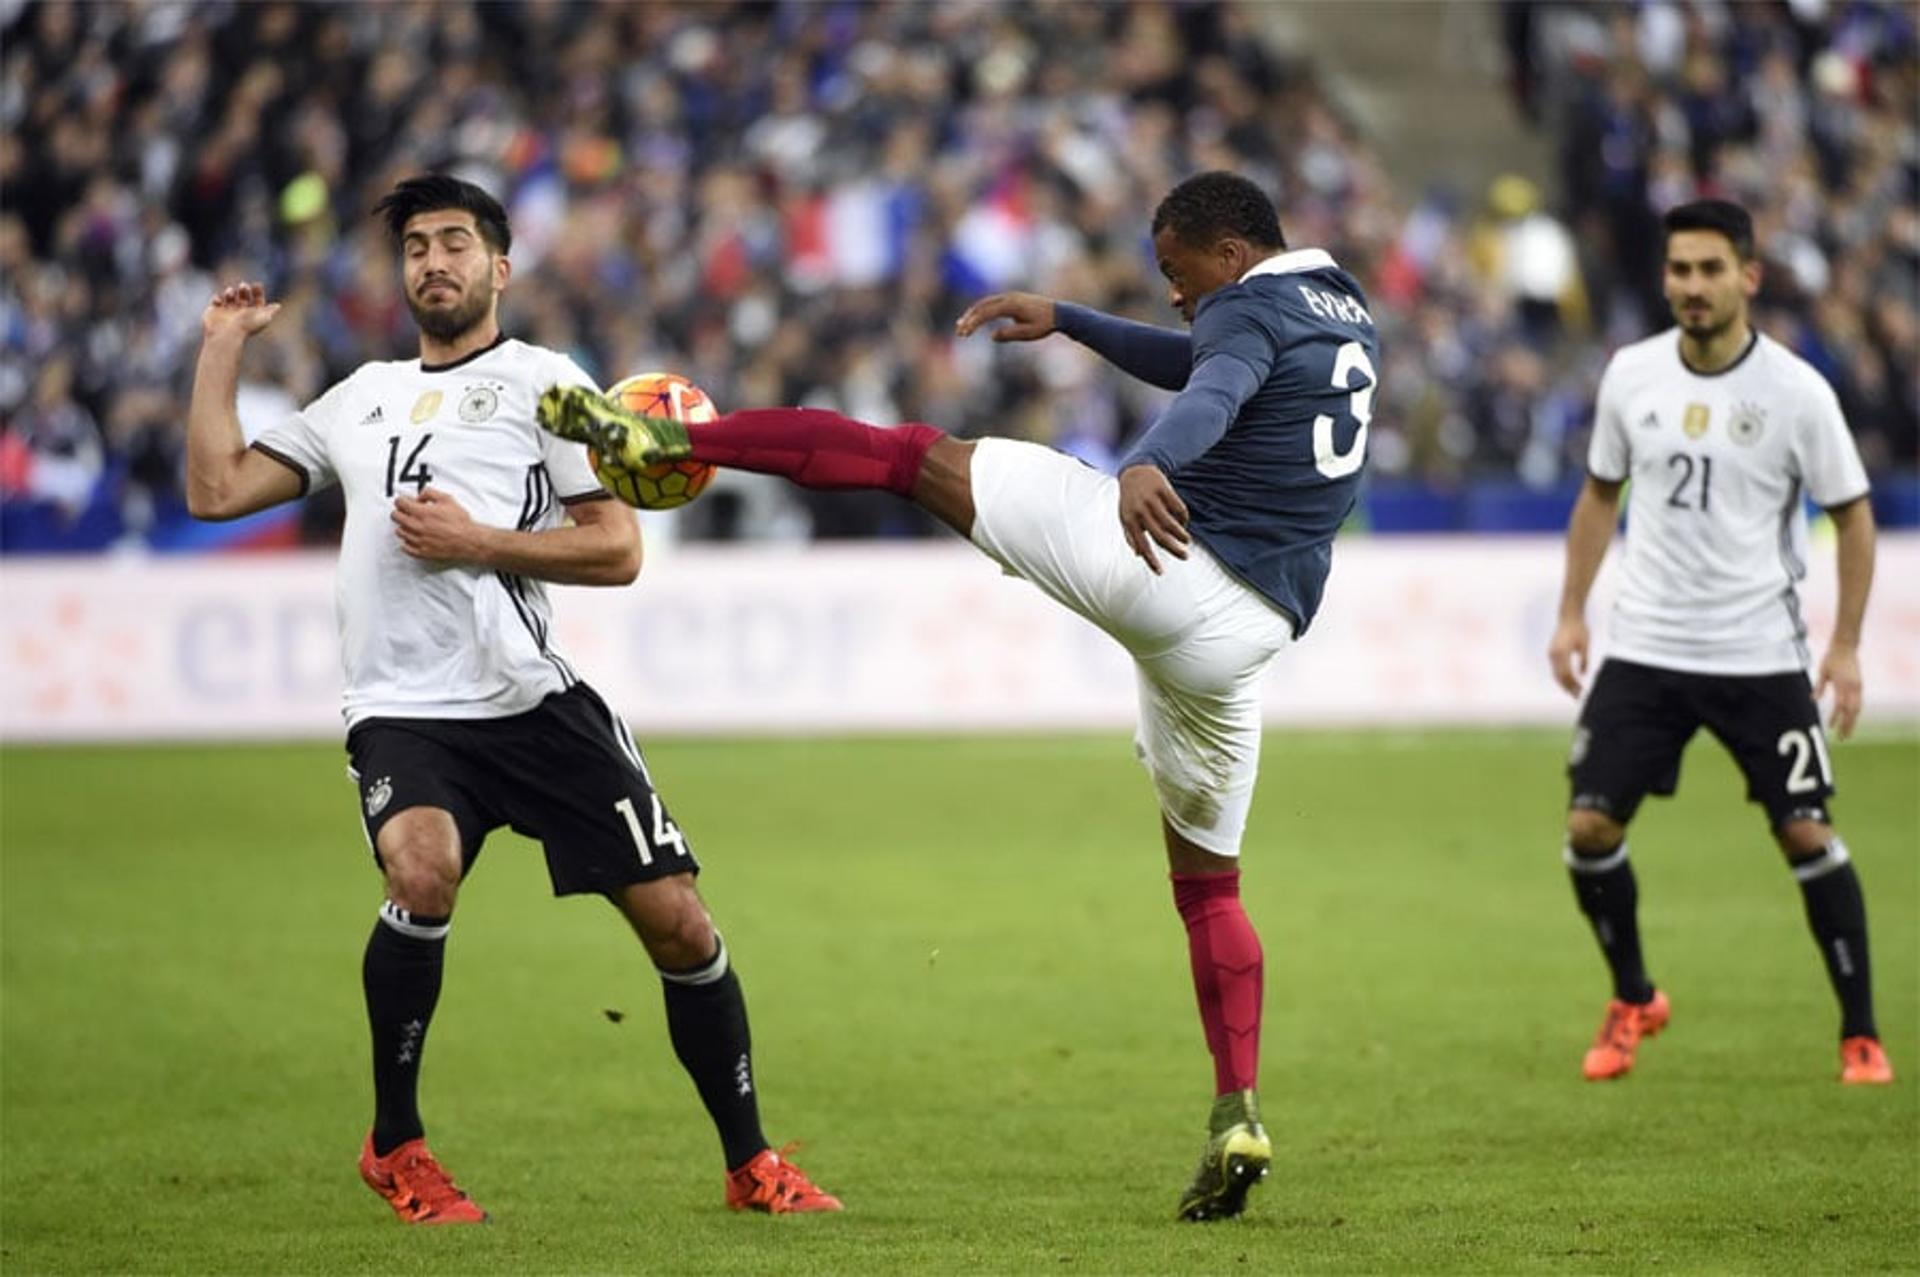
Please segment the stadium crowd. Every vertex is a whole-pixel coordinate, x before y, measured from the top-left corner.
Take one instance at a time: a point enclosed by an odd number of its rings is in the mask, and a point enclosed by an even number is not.
[[[1211,166],[1244,172],[1277,193],[1290,243],[1326,247],[1369,287],[1387,356],[1369,451],[1375,482],[1443,490],[1490,480],[1557,494],[1580,472],[1595,380],[1609,348],[1666,322],[1657,289],[1658,213],[1698,194],[1748,203],[1770,256],[1760,321],[1833,378],[1872,469],[1910,476],[1920,455],[1920,149],[1912,10],[1864,3],[1512,4],[1504,12],[1519,118],[1560,144],[1560,192],[1512,175],[1481,191],[1402,191],[1312,67],[1260,39],[1253,7],[1233,4],[753,3],[24,3],[0,0],[0,485],[5,549],[191,544],[179,491],[186,388],[213,281],[259,277],[285,306],[249,368],[241,419],[254,431],[364,360],[410,355],[412,333],[390,248],[366,211],[401,175],[444,166],[501,194],[514,220],[509,332],[571,353],[603,382],[654,366],[686,372],[725,405],[818,403],[867,418],[1041,438],[1097,462],[1112,459],[1163,400],[1064,341],[1017,349],[951,339],[953,317],[984,290],[1025,286],[1160,323],[1172,321],[1147,251],[1146,212],[1180,176]],[[846,535],[919,530],[899,506],[839,498],[815,504],[746,483],[691,521],[695,534]],[[309,500],[300,534],[334,536],[338,503]]]

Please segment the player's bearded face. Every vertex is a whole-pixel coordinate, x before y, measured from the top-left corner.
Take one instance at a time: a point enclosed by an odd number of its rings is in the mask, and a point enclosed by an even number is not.
[[[451,342],[470,332],[491,316],[505,262],[486,242],[470,214],[452,209],[424,213],[409,221],[403,243],[403,276],[406,301],[415,323],[424,334],[439,342]]]
[[[1664,272],[1664,291],[1676,321],[1688,336],[1701,341],[1717,336],[1742,317],[1748,300],[1758,288],[1758,265],[1742,262],[1725,236],[1709,231],[1678,231],[1669,236]]]
[[[423,332],[438,341],[449,342],[470,331],[490,314],[495,296],[491,265],[494,257],[489,253],[478,253],[469,265],[476,267],[463,278],[456,278],[452,270],[435,267],[421,270],[417,276],[410,270],[407,292],[407,302],[414,321]]]

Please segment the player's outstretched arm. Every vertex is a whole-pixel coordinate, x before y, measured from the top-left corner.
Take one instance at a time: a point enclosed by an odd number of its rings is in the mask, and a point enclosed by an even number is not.
[[[1569,520],[1563,586],[1555,632],[1550,643],[1548,656],[1556,682],[1572,696],[1579,697],[1589,664],[1589,632],[1585,617],[1586,602],[1601,564],[1615,534],[1622,483],[1588,475]]]
[[[416,495],[396,497],[391,515],[398,541],[409,556],[432,563],[468,565],[563,584],[614,586],[629,584],[638,576],[642,561],[641,537],[633,510],[610,498],[581,501],[567,506],[572,525],[537,531],[521,531],[478,524],[452,494],[427,486]]]
[[[1863,704],[1863,682],[1859,664],[1858,649],[1874,568],[1876,529],[1869,501],[1863,497],[1829,510],[1838,532],[1838,594],[1834,632],[1818,670],[1815,691],[1816,699],[1823,697],[1830,686],[1834,693],[1829,727],[1839,740],[1851,736]]]
[[[203,314],[203,342],[196,367],[188,415],[186,477],[188,511],[197,518],[216,521],[236,518],[300,496],[303,489],[303,477],[278,461],[248,448],[242,433],[235,404],[242,356],[246,340],[269,325],[281,306],[266,301],[264,286],[250,282],[229,286],[213,297]]]

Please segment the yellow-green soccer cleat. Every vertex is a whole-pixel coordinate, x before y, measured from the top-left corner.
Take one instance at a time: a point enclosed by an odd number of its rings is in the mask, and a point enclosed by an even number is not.
[[[1249,1190],[1267,1175],[1272,1159],[1272,1143],[1260,1122],[1256,1093],[1250,1089],[1221,1095],[1214,1103],[1209,1122],[1209,1139],[1193,1181],[1179,1203],[1177,1219],[1199,1223],[1241,1215]]]
[[[601,461],[636,471],[658,463],[684,458],[692,451],[684,424],[670,418],[638,415],[588,388],[575,385],[555,385],[542,393],[535,414],[539,426],[562,438],[589,446]]]

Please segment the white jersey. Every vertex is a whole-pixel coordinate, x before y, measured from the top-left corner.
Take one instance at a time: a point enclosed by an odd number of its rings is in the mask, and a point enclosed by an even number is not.
[[[1732,366],[1714,375],[1692,371],[1680,359],[1678,328],[1619,349],[1601,379],[1588,465],[1595,478],[1631,481],[1623,578],[1613,611],[1607,650],[1611,656],[1670,669],[1734,676],[1805,670],[1809,662],[1798,596],[1807,551],[1806,498],[1827,509],[1866,495],[1869,482],[1831,386],[1807,362],[1762,334]]]
[[[415,559],[402,550],[391,516],[394,499],[430,486],[454,497],[479,524],[530,531],[557,526],[566,503],[605,496],[582,446],[560,440],[535,425],[535,404],[550,384],[594,384],[570,358],[547,349],[505,339],[452,365],[424,365],[418,360],[366,363],[303,410],[263,433],[253,446],[302,473],[310,488],[341,483],[346,513],[335,589],[345,686],[344,713],[349,726],[371,716],[468,719],[500,717],[525,711],[578,679],[549,641],[550,607],[541,582],[470,565],[442,565]]]

